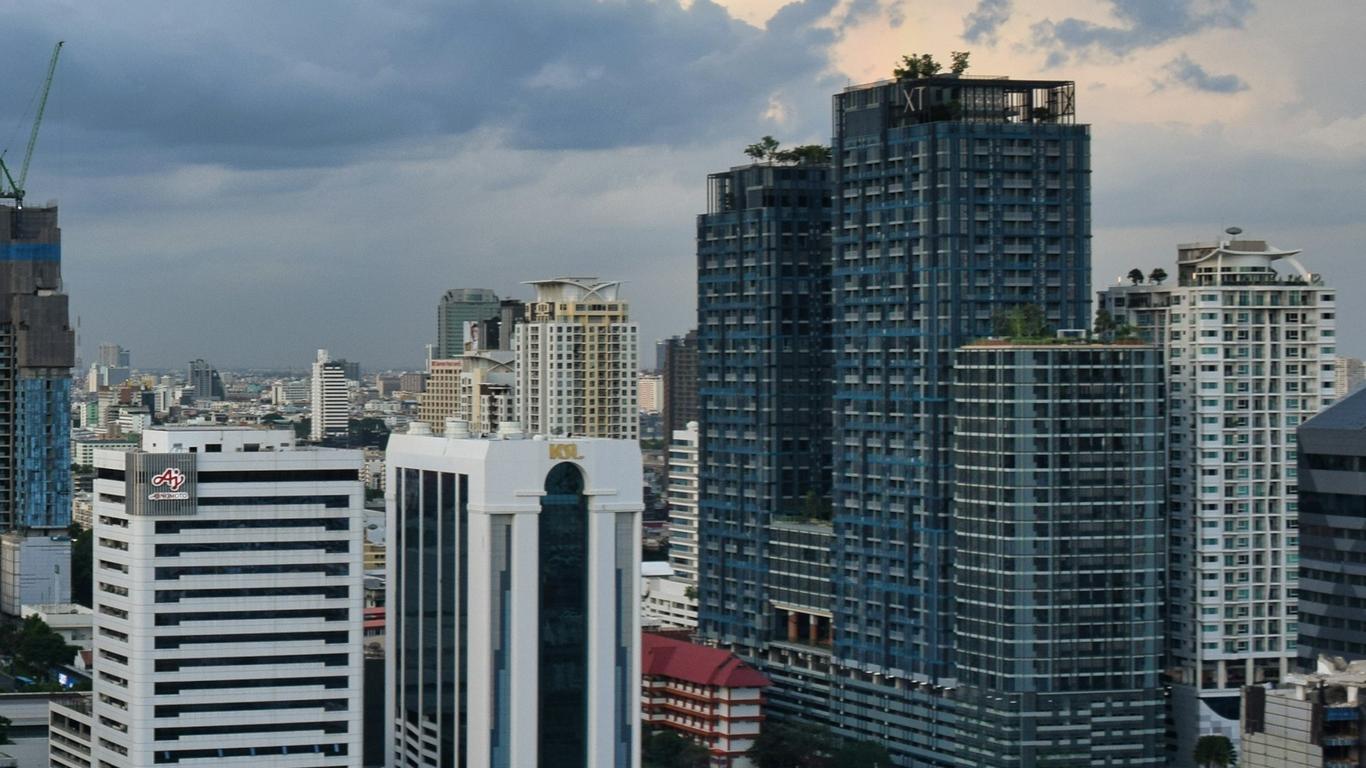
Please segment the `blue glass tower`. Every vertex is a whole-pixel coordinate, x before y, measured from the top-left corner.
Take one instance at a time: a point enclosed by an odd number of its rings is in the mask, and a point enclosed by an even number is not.
[[[68,322],[68,297],[62,293],[60,232],[56,207],[0,207],[0,401],[13,405],[0,411],[0,530],[65,529],[70,523],[70,374],[74,359],[74,334]]]
[[[770,599],[770,549],[775,519],[828,516],[829,438],[828,270],[831,172],[826,163],[804,162],[790,165],[762,162],[709,176],[708,209],[697,221],[698,274],[699,556],[699,621],[702,634],[765,668],[770,643],[798,635],[802,643],[828,647],[830,632],[828,605],[799,605]]]

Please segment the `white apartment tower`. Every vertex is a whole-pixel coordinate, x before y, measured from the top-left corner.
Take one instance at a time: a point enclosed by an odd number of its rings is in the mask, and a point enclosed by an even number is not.
[[[689,422],[686,429],[673,431],[668,449],[668,472],[667,499],[669,511],[669,561],[676,579],[695,589],[698,585],[698,464],[699,422]]]
[[[242,427],[165,427],[144,431],[140,451],[96,451],[94,550],[94,666],[91,764],[100,768],[140,768],[164,764],[188,766],[360,766],[362,757],[362,494],[359,451],[295,447],[293,432]]]
[[[637,393],[638,363],[638,333],[636,324],[628,321],[628,304],[619,297],[620,282],[568,277],[531,282],[537,293],[535,300],[526,304],[524,321],[515,330],[516,376],[516,415],[526,431],[553,436],[598,437],[637,440],[639,424]]]
[[[1101,304],[1119,324],[1133,326],[1141,336],[1166,345],[1169,409],[1169,673],[1175,681],[1173,708],[1178,731],[1178,765],[1189,760],[1196,736],[1214,732],[1238,739],[1237,707],[1240,687],[1283,680],[1296,658],[1298,551],[1296,427],[1333,401],[1335,352],[1335,292],[1299,263],[1296,251],[1282,251],[1261,240],[1237,239],[1240,230],[1230,229],[1230,241],[1178,245],[1178,274],[1175,286],[1147,282],[1113,287],[1101,293]]]
[[[350,410],[348,386],[344,363],[332,361],[327,350],[319,349],[312,370],[312,397],[311,440],[317,443],[329,438],[345,437],[348,431]]]
[[[638,768],[640,745],[639,549],[642,475],[639,445],[632,440],[523,438],[515,423],[504,423],[499,437],[470,439],[465,423],[453,419],[438,438],[417,422],[409,434],[391,436],[386,457],[388,526],[386,723],[393,724],[386,765],[420,768],[459,765],[475,767]]]

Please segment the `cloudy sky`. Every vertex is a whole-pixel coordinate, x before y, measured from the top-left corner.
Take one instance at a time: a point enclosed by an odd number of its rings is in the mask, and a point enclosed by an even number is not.
[[[744,161],[742,146],[767,133],[790,143],[828,142],[830,94],[843,85],[885,78],[901,53],[971,50],[974,73],[1075,79],[1080,119],[1093,125],[1094,285],[1105,285],[1133,266],[1171,268],[1175,242],[1212,238],[1230,224],[1306,252],[1305,263],[1345,290],[1340,327],[1366,326],[1366,279],[1360,264],[1366,182],[1366,54],[1357,37],[1366,24],[1366,4],[1336,0],[806,0],[452,0],[443,2],[129,2],[0,2],[7,66],[0,84],[0,145],[22,152],[36,88],[54,41],[66,41],[28,185],[31,203],[56,198],[62,205],[66,281],[87,361],[100,341],[122,342],[141,366],[176,366],[201,355],[220,366],[306,366],[318,346],[376,368],[416,368],[434,337],[436,299],[448,287],[489,287],[507,296],[527,296],[523,281],[568,273],[624,279],[645,340],[684,331],[694,323],[693,221],[705,204],[705,175]],[[1366,354],[1366,338],[1344,331],[1340,350]]]

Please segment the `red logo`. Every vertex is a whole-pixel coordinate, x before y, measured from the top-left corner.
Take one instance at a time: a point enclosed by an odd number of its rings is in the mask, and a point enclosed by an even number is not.
[[[177,468],[169,467],[159,474],[151,478],[152,485],[157,487],[168,486],[172,492],[178,491],[184,483],[186,479],[185,474]]]

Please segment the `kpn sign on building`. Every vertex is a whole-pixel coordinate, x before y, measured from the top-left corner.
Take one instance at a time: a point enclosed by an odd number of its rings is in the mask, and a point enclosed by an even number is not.
[[[125,479],[128,514],[150,516],[183,515],[193,514],[196,509],[196,453],[155,453],[131,452],[126,455],[126,472]]]

